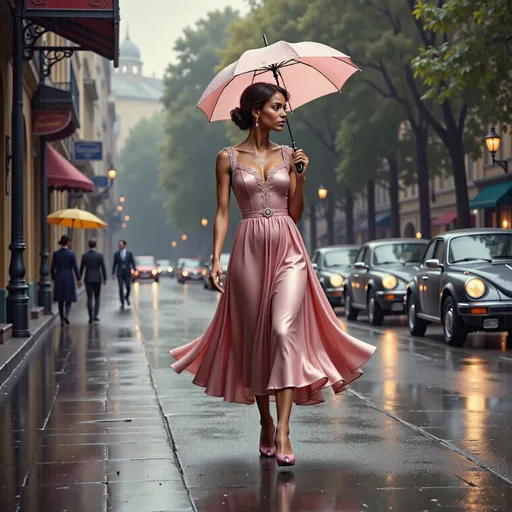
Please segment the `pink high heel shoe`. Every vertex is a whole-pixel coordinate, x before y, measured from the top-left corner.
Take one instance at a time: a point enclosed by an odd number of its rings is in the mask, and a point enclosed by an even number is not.
[[[294,455],[292,451],[292,454],[280,454],[276,453],[277,465],[280,466],[294,466],[296,461],[295,455]]]
[[[261,442],[262,435],[260,433],[260,443],[259,450],[261,455],[268,458],[274,457],[276,454],[277,449],[276,446],[276,434],[274,431],[274,439],[273,446],[267,447],[268,446],[263,446]]]

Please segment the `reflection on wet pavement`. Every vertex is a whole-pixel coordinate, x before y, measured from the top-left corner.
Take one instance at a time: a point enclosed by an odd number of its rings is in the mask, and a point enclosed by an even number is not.
[[[462,349],[451,349],[436,341],[412,339],[399,324],[376,330],[355,324],[347,326],[351,334],[376,344],[379,350],[349,392],[335,397],[327,393],[325,405],[293,408],[291,436],[298,462],[291,472],[277,467],[274,459],[259,459],[257,445],[259,430],[257,408],[222,403],[191,384],[190,375],[177,376],[170,368],[169,349],[201,335],[212,316],[220,295],[192,285],[181,286],[170,280],[163,280],[158,284],[136,284],[133,291],[133,309],[119,312],[114,287],[108,288],[103,304],[101,324],[87,325],[85,308],[75,307],[69,328],[56,327],[45,341],[39,344],[25,367],[18,369],[19,379],[0,389],[0,511],[72,511],[257,511],[288,512],[389,510],[512,511],[511,408],[512,358],[501,342],[481,343]]]

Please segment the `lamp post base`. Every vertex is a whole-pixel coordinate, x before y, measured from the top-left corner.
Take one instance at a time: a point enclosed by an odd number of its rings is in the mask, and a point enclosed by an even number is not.
[[[6,302],[6,306],[7,322],[13,325],[12,333],[13,337],[21,338],[30,337],[29,323],[29,307],[28,286],[24,281],[21,283],[12,282],[7,285],[8,295]]]
[[[39,289],[38,290],[38,302],[39,306],[44,308],[44,315],[52,315],[52,290],[51,281],[48,279],[45,280],[41,280],[38,284]]]

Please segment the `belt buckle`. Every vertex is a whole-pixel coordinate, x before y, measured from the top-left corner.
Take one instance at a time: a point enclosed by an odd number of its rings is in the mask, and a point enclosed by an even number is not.
[[[272,208],[268,207],[262,210],[262,215],[267,218],[273,217],[274,211]]]

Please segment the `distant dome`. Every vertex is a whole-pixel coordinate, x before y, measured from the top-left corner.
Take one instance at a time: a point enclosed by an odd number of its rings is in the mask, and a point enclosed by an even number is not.
[[[137,45],[130,39],[128,30],[127,29],[125,39],[120,46],[120,60],[136,61],[140,62],[140,51]]]

